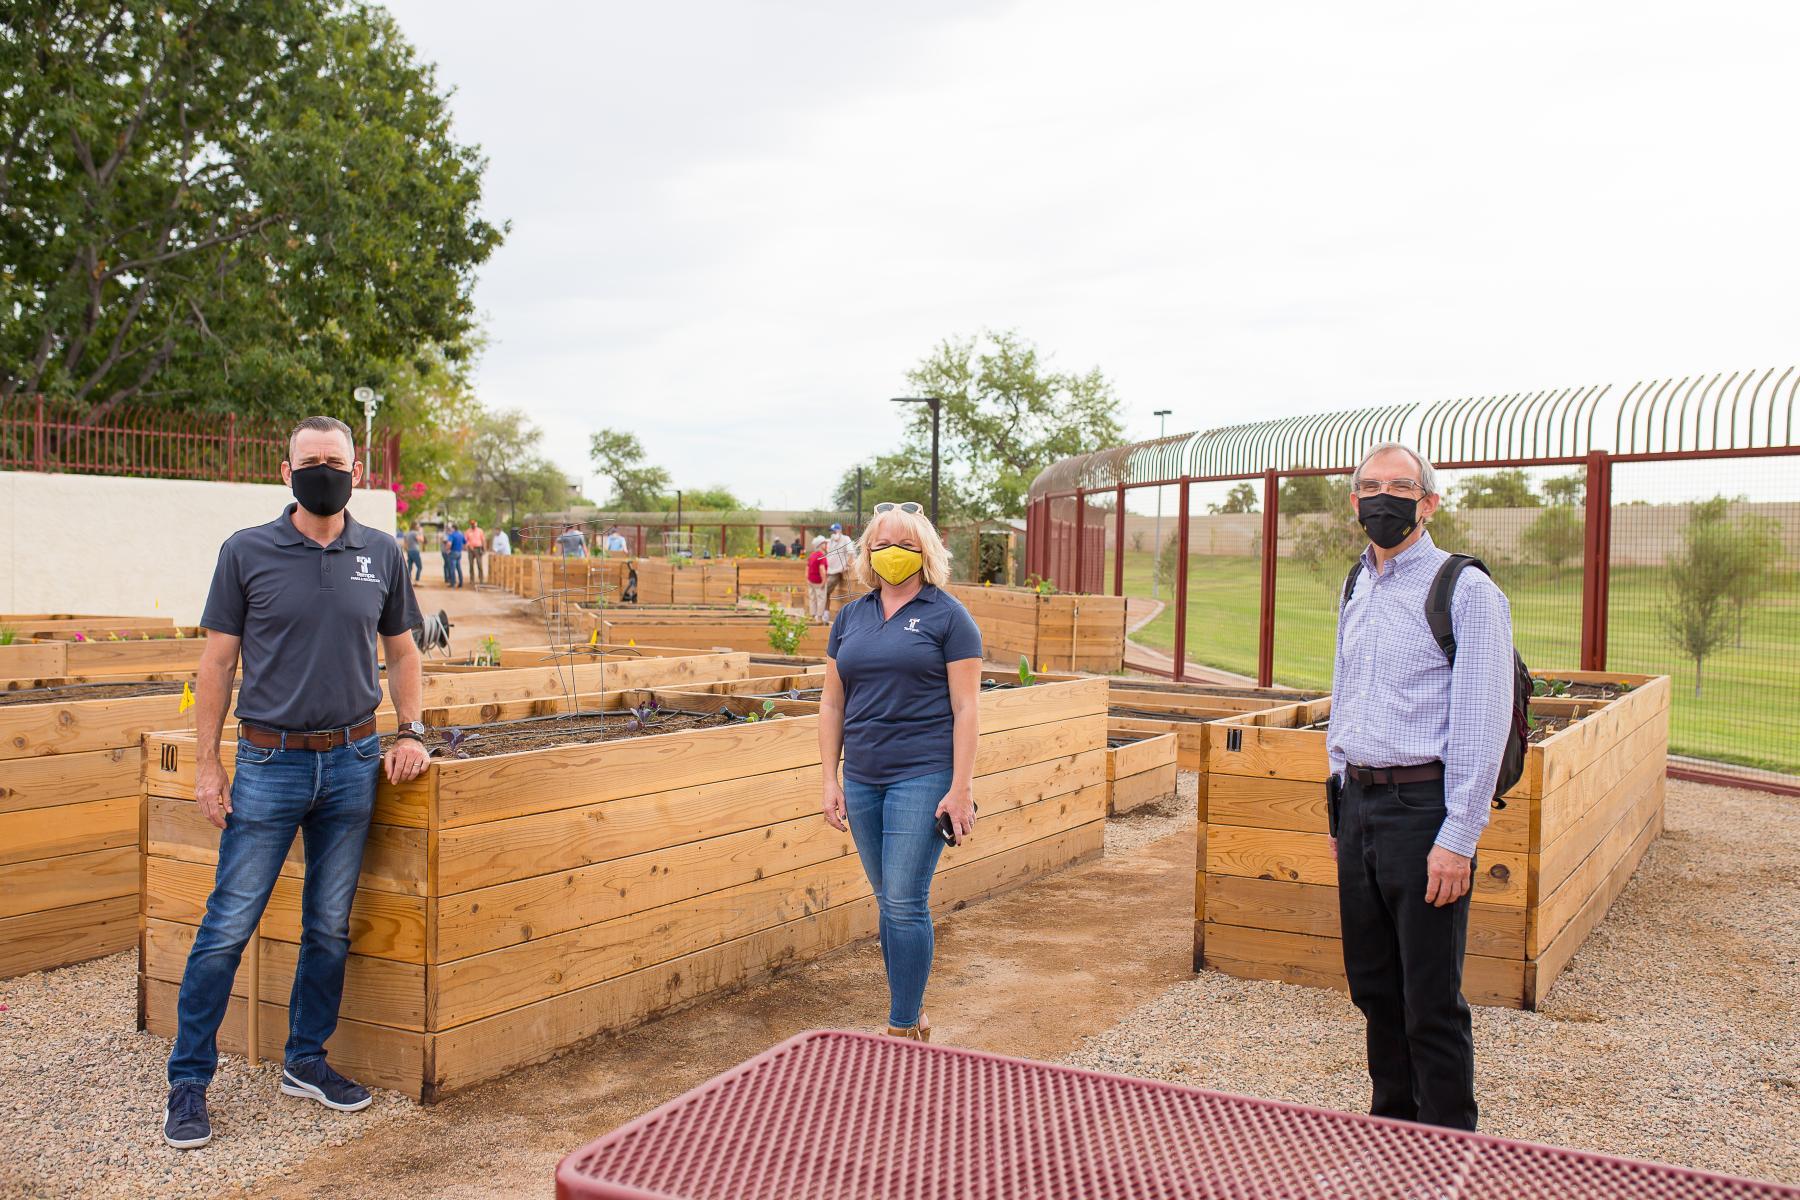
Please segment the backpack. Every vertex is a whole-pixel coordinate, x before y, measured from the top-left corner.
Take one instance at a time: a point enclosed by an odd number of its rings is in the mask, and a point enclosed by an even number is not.
[[[1529,703],[1534,693],[1533,678],[1515,648],[1513,714],[1500,764],[1492,806],[1497,809],[1505,808],[1504,796],[1522,777],[1529,729]],[[1482,560],[1469,555],[1451,554],[1440,567],[1427,594],[1425,613],[1430,630],[1450,665],[1454,666],[1457,648],[1451,621],[1451,601],[1458,577],[1463,569],[1472,566],[1493,578]],[[1360,557],[1351,567],[1343,587],[1342,604],[1348,605],[1363,567]]]

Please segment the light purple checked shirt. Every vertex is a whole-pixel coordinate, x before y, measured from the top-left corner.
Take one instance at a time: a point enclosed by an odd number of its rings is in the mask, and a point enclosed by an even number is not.
[[[1328,747],[1331,772],[1341,775],[1347,763],[1372,768],[1444,763],[1446,815],[1435,842],[1460,855],[1471,856],[1486,824],[1513,711],[1514,680],[1510,609],[1506,597],[1482,571],[1470,567],[1459,575],[1450,605],[1458,656],[1452,670],[1429,628],[1425,613],[1427,593],[1440,565],[1449,557],[1427,534],[1390,561],[1378,577],[1371,551],[1365,551],[1355,590],[1339,617]]]

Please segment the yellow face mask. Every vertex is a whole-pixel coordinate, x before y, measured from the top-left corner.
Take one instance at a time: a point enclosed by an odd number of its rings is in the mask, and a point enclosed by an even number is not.
[[[871,563],[878,575],[890,585],[900,585],[922,570],[923,557],[921,552],[896,545],[892,545],[872,552]]]

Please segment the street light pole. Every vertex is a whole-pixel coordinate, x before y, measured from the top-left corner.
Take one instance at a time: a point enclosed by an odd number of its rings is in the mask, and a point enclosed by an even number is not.
[[[353,397],[362,406],[365,418],[364,467],[364,480],[366,488],[374,486],[373,471],[372,423],[373,415],[382,398],[373,389],[365,385],[354,388]]]
[[[1157,493],[1157,507],[1153,538],[1153,561],[1152,566],[1153,600],[1159,597],[1159,573],[1162,550],[1160,535],[1160,527],[1162,516],[1162,498],[1163,488],[1159,485]],[[1158,416],[1160,421],[1159,430],[1159,439],[1166,435],[1166,418],[1173,410],[1154,410],[1153,415]]]
[[[933,527],[938,524],[940,457],[939,447],[942,397],[931,396],[894,398],[891,402],[900,403],[920,403],[929,405],[932,413],[932,460],[930,514]]]
[[[863,522],[863,503],[864,469],[858,465],[857,470],[856,495],[856,510],[855,527],[858,531],[859,537]]]

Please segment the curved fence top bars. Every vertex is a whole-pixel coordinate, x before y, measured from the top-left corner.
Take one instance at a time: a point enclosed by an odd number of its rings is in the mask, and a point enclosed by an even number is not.
[[[1190,478],[1249,476],[1272,470],[1352,470],[1367,448],[1385,441],[1408,442],[1436,464],[1579,458],[1596,449],[1618,454],[1667,454],[1793,447],[1800,371],[1792,366],[1644,380],[1622,390],[1602,385],[1343,410],[1233,425],[1118,446],[1054,462],[1036,477],[1028,498],[1085,490],[1096,491]]]

